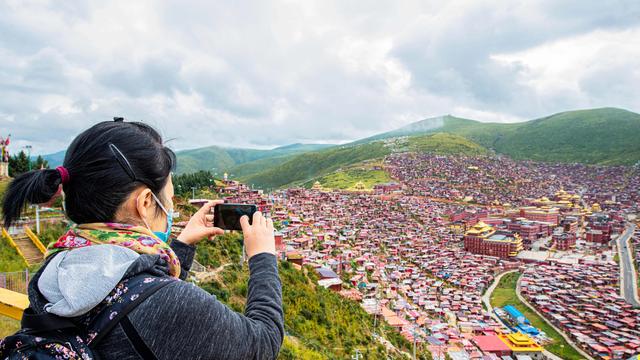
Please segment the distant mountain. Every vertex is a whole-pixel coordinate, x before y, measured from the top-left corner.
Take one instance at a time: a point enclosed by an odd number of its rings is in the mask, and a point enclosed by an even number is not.
[[[211,170],[214,168],[218,171],[234,172],[234,168],[240,165],[261,160],[267,164],[272,164],[265,159],[273,159],[306,152],[319,150],[331,146],[330,144],[303,144],[297,143],[268,150],[264,150],[240,148],[226,148],[214,146],[188,150],[183,150],[176,153],[178,161],[177,173],[185,173],[194,172],[200,170]]]
[[[50,168],[54,168],[58,166],[62,165],[67,150],[63,150],[58,152],[50,154],[44,155],[41,156],[48,162]],[[32,157],[34,161],[37,156],[32,156]]]
[[[599,108],[564,112],[538,119],[517,123],[488,123],[455,117],[448,115],[419,121],[393,131],[380,134],[354,142],[358,143],[400,136],[417,135],[444,132],[463,136],[483,146],[516,159],[529,159],[541,161],[564,162],[579,162],[597,164],[633,164],[640,159],[640,114],[617,108]]]
[[[439,132],[445,132],[454,133],[457,128],[479,123],[478,121],[460,118],[448,115],[421,120],[391,131],[379,134],[353,142],[353,144],[365,143],[371,141],[384,139],[403,136],[421,135]]]
[[[239,165],[250,163],[258,161],[257,166],[265,166],[277,164],[278,160],[290,155],[294,155],[309,151],[314,151],[333,146],[332,144],[306,144],[297,143],[266,150],[241,148],[227,148],[216,146],[211,146],[200,148],[178,151],[176,152],[178,163],[177,173],[186,173],[195,172],[201,170],[211,170],[215,168],[215,171],[234,173]],[[49,162],[50,167],[55,167],[63,164],[66,149],[52,154],[43,155],[43,158]],[[247,172],[240,167],[237,171],[239,175]],[[251,164],[245,169],[253,169]]]
[[[332,144],[309,144],[295,143],[274,148],[273,150],[297,151],[311,151],[323,149],[328,147],[335,146]]]
[[[441,154],[459,154],[476,155],[490,153],[487,149],[461,136],[443,133],[384,140],[376,140],[367,142],[336,146],[318,151],[309,152],[289,157],[286,161],[264,170],[241,178],[244,182],[264,188],[277,188],[285,185],[305,183],[315,178],[332,172],[346,166],[368,160],[381,158],[393,152],[413,151],[418,152],[427,152]]]
[[[564,162],[578,162],[594,164],[625,164],[630,165],[640,161],[640,114],[616,108],[600,108],[602,109],[582,110],[565,112],[526,122],[514,124],[488,124],[481,126],[462,128],[454,132],[516,159],[529,159],[541,161]]]
[[[380,158],[402,147],[396,139],[409,138],[412,145],[405,148],[425,152],[468,153],[478,154],[491,151],[518,159],[558,162],[579,162],[595,164],[634,164],[640,160],[640,114],[617,108],[600,108],[564,112],[538,119],[517,123],[487,123],[448,115],[422,120],[389,132],[379,134],[344,145],[308,144],[291,144],[268,150],[229,148],[214,146],[188,150],[178,151],[178,173],[187,173],[199,170],[213,170],[220,173],[225,171],[244,181],[268,188],[309,181],[317,177],[328,174],[344,166],[371,159]],[[53,167],[60,164],[64,156],[64,151],[44,156]],[[438,137],[431,137],[435,134],[443,134]]]

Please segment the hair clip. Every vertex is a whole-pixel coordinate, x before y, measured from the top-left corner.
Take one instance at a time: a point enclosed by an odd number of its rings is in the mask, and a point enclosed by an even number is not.
[[[108,143],[108,145],[115,157],[118,162],[127,174],[130,176],[133,181],[138,181],[138,180],[133,169],[128,160],[124,155],[117,147],[116,145],[112,143]]]

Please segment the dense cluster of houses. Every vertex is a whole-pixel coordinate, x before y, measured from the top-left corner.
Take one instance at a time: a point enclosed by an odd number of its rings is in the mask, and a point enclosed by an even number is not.
[[[586,239],[588,231],[599,231],[609,237],[622,229],[624,222],[620,213],[637,207],[638,192],[628,184],[640,185],[637,177],[621,179],[625,173],[616,168],[552,165],[513,161],[505,158],[446,157],[429,155],[395,154],[385,159],[385,168],[396,181],[378,185],[373,192],[323,189],[321,184],[315,184],[312,189],[292,188],[266,194],[230,180],[222,191],[229,202],[251,202],[272,216],[280,231],[276,236],[281,257],[296,264],[314,266],[318,275],[318,284],[356,301],[378,321],[384,321],[396,328],[408,339],[427,347],[436,357],[446,353],[452,358],[462,359],[539,358],[539,350],[525,338],[506,334],[504,326],[492,319],[481,303],[481,296],[499,273],[525,265],[512,255],[523,249],[529,249],[537,239],[548,237],[555,250],[572,250],[577,238]],[[602,271],[603,279],[593,279],[615,289],[616,264],[600,264],[589,271]],[[528,296],[540,295],[534,289],[545,282],[536,283],[532,273],[527,273],[528,283],[522,282]],[[553,279],[553,287],[576,280],[568,277],[561,282]],[[477,231],[475,241],[468,240],[469,231]],[[483,240],[495,243],[503,250],[498,251]],[[595,178],[609,185],[591,185]],[[560,301],[550,292],[549,301]],[[537,308],[540,304],[536,299],[530,298]],[[619,298],[613,302],[622,308]],[[599,337],[585,331],[585,336]],[[589,319],[597,324],[599,319]]]
[[[575,193],[582,193],[582,197],[590,203],[606,204],[610,208],[621,209],[627,207],[637,207],[640,200],[640,179],[635,168],[620,166],[598,166],[578,164],[552,164],[529,161],[515,161],[503,156],[491,157],[441,156],[427,154],[399,153],[387,157],[385,165],[391,175],[405,185],[406,192],[410,194],[451,200],[460,199],[481,204],[495,204],[526,205],[526,199],[544,197],[562,189]]]
[[[564,264],[560,263],[542,264],[528,268],[521,277],[520,284],[522,294],[544,316],[570,336],[573,341],[595,358],[626,359],[640,352],[640,309],[634,309],[619,295],[619,268],[615,262],[584,261],[578,264]]]

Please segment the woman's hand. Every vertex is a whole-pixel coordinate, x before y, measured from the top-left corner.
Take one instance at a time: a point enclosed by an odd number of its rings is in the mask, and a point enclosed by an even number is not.
[[[225,202],[222,200],[213,200],[215,201],[210,201],[201,207],[190,219],[188,223],[177,239],[177,240],[190,245],[194,245],[206,237],[211,239],[215,236],[224,234],[224,230],[213,226],[213,215],[211,212],[212,207]]]
[[[240,222],[244,237],[245,250],[248,258],[261,253],[267,253],[276,254],[273,221],[264,217],[260,211],[254,213],[251,226],[249,223],[249,218],[245,215],[240,218]]]

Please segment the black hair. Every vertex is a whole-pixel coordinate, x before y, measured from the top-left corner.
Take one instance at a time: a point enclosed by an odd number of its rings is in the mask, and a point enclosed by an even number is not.
[[[135,189],[144,185],[159,196],[176,164],[176,158],[174,152],[165,146],[159,133],[147,124],[136,122],[124,122],[120,118],[96,124],[76,137],[67,150],[63,164],[69,174],[69,179],[63,186],[66,214],[74,223],[113,222],[120,206]],[[30,171],[17,176],[8,187],[2,205],[4,226],[8,227],[19,218],[27,203],[38,204],[48,202],[57,192],[63,178],[57,169],[45,169]]]

